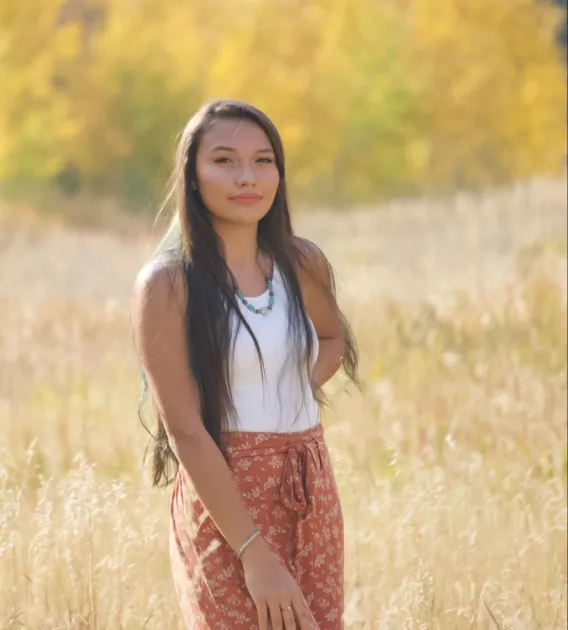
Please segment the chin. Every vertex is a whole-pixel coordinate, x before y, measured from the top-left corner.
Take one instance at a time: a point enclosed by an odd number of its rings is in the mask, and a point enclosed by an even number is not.
[[[257,223],[269,212],[270,208],[261,210],[262,209],[256,209],[252,207],[244,207],[236,211],[232,208],[230,212],[217,216],[218,220],[228,223],[243,225],[248,225]]]

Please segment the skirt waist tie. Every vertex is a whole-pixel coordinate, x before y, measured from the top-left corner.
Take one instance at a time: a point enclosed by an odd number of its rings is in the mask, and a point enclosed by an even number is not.
[[[313,491],[323,487],[324,483],[322,476],[324,469],[324,433],[322,425],[318,424],[308,431],[295,433],[267,434],[228,433],[224,436],[227,441],[227,450],[231,460],[255,458],[276,455],[284,455],[284,460],[279,489],[275,488],[279,495],[280,502],[283,507],[298,514],[295,535],[295,544],[291,560],[297,574],[299,565],[299,558],[311,554],[310,567],[317,563],[318,550],[316,548],[322,541],[322,537],[316,530],[314,518],[318,511]],[[310,535],[306,537],[306,527],[310,527]]]
[[[289,444],[285,452],[285,459],[280,488],[280,500],[284,507],[298,513],[295,551],[292,560],[295,569],[298,570],[298,558],[311,553],[312,566],[317,560],[317,545],[319,536],[315,530],[314,517],[317,513],[317,506],[313,491],[318,485],[318,478],[323,468],[322,458],[318,440],[313,440],[308,442],[298,442]],[[306,549],[306,543],[305,528],[308,524],[311,530],[311,535],[307,538],[312,541],[310,549]]]

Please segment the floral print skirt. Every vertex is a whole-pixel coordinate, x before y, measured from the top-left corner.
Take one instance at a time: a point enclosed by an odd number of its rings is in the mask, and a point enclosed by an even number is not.
[[[343,588],[344,554],[343,519],[338,493],[321,423],[309,430],[289,433],[223,432],[223,439],[228,453],[230,469],[250,515],[270,547],[292,574],[300,587],[313,615],[313,628],[319,630],[338,630],[342,628],[344,600]],[[246,588],[242,566],[200,502],[184,469],[180,467],[172,492],[170,551],[175,587],[182,615],[189,630],[258,630],[258,620],[256,607]]]

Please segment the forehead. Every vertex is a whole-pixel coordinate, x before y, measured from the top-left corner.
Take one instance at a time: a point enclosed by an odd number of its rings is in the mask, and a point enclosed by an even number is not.
[[[217,146],[231,147],[237,150],[250,150],[254,151],[262,149],[272,148],[269,138],[261,127],[254,122],[244,119],[221,119],[213,122],[205,131],[200,144],[201,151],[208,151],[213,149]]]

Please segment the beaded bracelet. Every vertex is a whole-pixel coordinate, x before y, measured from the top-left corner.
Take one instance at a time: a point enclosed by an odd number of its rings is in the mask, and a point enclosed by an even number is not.
[[[239,551],[237,554],[237,560],[241,560],[240,559],[244,552],[250,545],[261,533],[259,529],[256,529],[250,537],[244,542]]]

